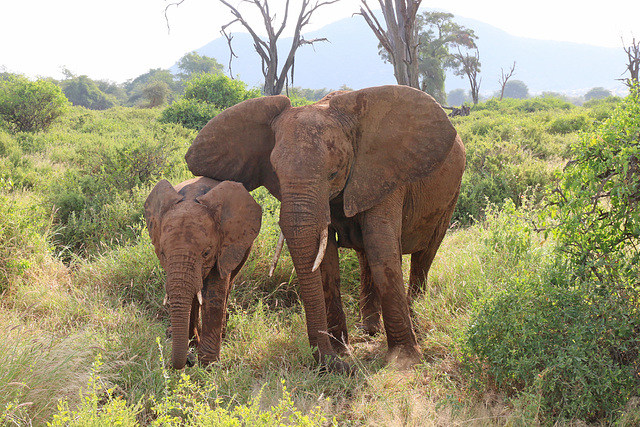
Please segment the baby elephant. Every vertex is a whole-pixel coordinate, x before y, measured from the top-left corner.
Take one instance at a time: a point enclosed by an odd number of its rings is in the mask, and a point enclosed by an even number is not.
[[[180,183],[174,187],[166,180],[160,181],[149,194],[144,206],[144,214],[155,251],[166,274],[166,291],[170,309],[173,342],[172,351],[172,366],[176,369],[182,369],[186,364],[190,339],[196,343],[200,362],[206,365],[219,359],[222,336],[225,324],[227,299],[234,278],[247,259],[253,242],[260,230],[262,210],[242,184],[229,181],[220,182],[203,176]],[[201,327],[199,320],[200,311],[202,315]]]

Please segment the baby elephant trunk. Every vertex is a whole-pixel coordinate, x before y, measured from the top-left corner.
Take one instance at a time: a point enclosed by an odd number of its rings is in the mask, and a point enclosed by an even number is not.
[[[202,287],[202,280],[200,276],[200,272],[201,266],[194,262],[186,263],[183,262],[178,265],[173,265],[168,269],[166,289],[169,298],[172,333],[172,366],[176,369],[182,369],[186,365],[189,348],[191,311],[193,306],[194,299]]]

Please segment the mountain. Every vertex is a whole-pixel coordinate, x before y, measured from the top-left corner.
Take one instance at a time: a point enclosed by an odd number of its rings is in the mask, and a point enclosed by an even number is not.
[[[524,81],[532,94],[551,91],[573,94],[582,94],[594,87],[603,87],[619,93],[624,86],[616,79],[621,78],[625,68],[626,58],[623,49],[600,47],[576,43],[530,39],[514,36],[498,28],[473,19],[456,16],[454,20],[458,23],[474,30],[478,38],[482,79],[480,90],[481,94],[491,94],[498,90],[501,69],[508,71],[515,60],[516,64],[515,74],[511,79]],[[343,85],[355,89],[386,84],[395,84],[392,65],[384,63],[378,54],[378,42],[374,35],[361,17],[356,16],[337,21],[318,30],[305,34],[306,39],[326,37],[329,41],[306,45],[298,49],[295,62],[293,86],[315,89],[337,89]],[[232,47],[236,55],[231,65],[234,76],[246,82],[252,87],[262,85],[261,60],[254,50],[252,40],[248,33],[233,33]],[[196,50],[200,54],[215,58],[227,68],[229,61],[229,48],[225,38],[221,37]],[[446,82],[446,91],[460,88],[469,90],[468,80],[448,74]],[[282,39],[279,48],[284,52],[288,51],[292,38]]]

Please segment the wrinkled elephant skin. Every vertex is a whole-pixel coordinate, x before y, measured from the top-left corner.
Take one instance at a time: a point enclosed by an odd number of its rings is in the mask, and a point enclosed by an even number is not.
[[[219,359],[222,336],[225,324],[227,299],[234,278],[248,257],[252,244],[260,229],[262,210],[241,183],[227,181],[221,182],[205,177],[198,177],[173,186],[166,180],[159,181],[149,195],[144,205],[144,214],[155,251],[166,274],[166,289],[172,328],[172,366],[177,369],[183,368],[187,362],[190,341],[196,345],[200,362],[205,365]]]
[[[399,367],[410,366],[418,362],[421,356],[411,321],[401,267],[401,254],[412,253],[410,294],[416,294],[424,285],[429,267],[447,229],[459,192],[465,161],[463,144],[441,106],[426,93],[404,86],[381,86],[349,92],[341,91],[332,93],[313,105],[293,108],[285,96],[273,96],[248,100],[226,110],[210,121],[200,132],[186,154],[187,165],[194,174],[242,182],[248,190],[263,185],[281,201],[279,224],[286,239],[298,277],[306,317],[308,338],[317,359],[331,369],[342,371],[350,368],[336,356],[348,338],[339,289],[338,247],[351,247],[358,251],[361,270],[363,324],[372,332],[379,328],[381,311],[389,348],[387,359]]]

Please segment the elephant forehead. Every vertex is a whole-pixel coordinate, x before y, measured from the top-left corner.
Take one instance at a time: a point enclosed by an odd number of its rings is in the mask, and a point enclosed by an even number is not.
[[[302,149],[326,149],[328,144],[330,149],[340,141],[346,141],[345,132],[341,124],[335,120],[322,109],[312,108],[308,108],[310,109],[297,111],[282,118],[278,122],[274,124],[274,128],[276,139],[276,148],[283,148],[284,143],[287,147],[285,148]]]
[[[206,245],[211,239],[212,230],[214,230],[214,220],[207,212],[205,207],[195,203],[183,207],[179,205],[169,211],[162,220],[162,240],[164,244],[171,246],[187,244],[192,245]]]

